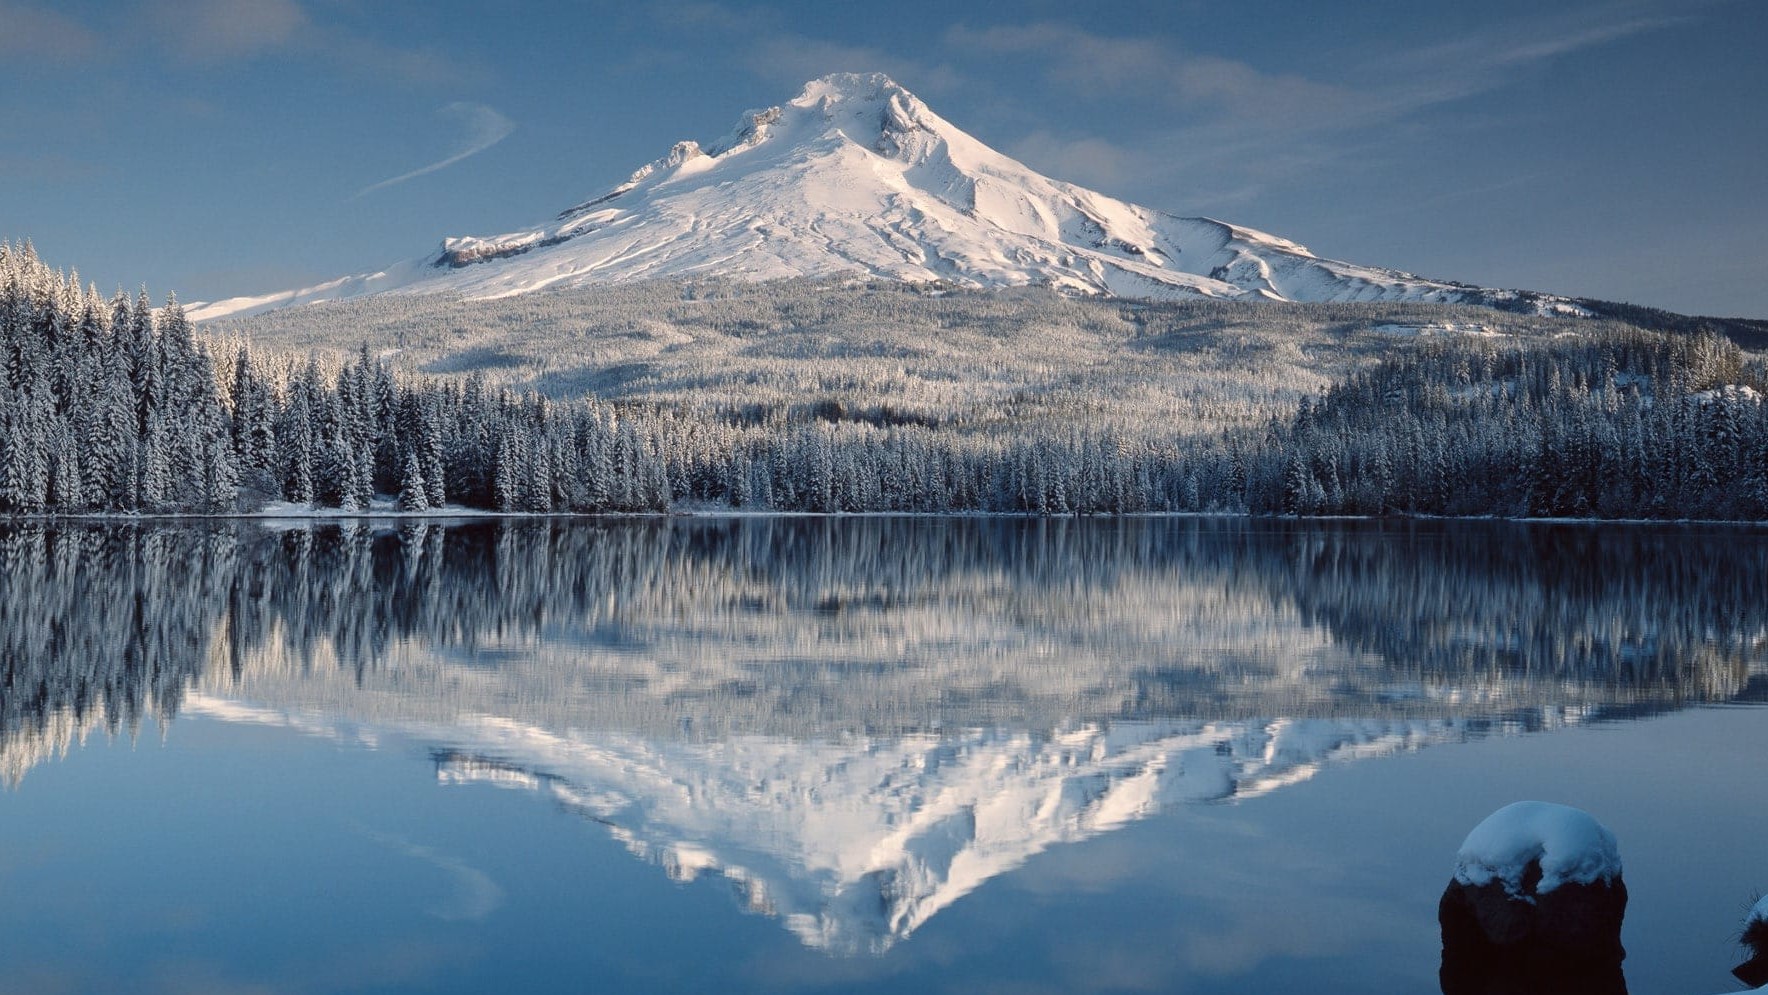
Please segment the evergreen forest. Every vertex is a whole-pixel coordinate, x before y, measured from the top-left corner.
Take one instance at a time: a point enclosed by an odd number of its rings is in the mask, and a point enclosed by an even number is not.
[[[223,514],[270,510],[469,509],[537,513],[643,512],[727,508],[820,512],[997,512],[1047,515],[1200,512],[1314,515],[1441,515],[1768,520],[1768,372],[1762,360],[1712,331],[1654,331],[1592,320],[1586,332],[1535,337],[1474,335],[1395,342],[1378,360],[1266,417],[1200,431],[1196,424],[1127,424],[1104,410],[989,432],[923,412],[902,418],[828,399],[792,412],[755,413],[655,400],[552,399],[474,374],[443,376],[396,369],[364,344],[351,355],[256,352],[241,339],[199,335],[174,297],[155,307],[146,292],[108,297],[43,263],[29,246],[0,245],[0,515]]]

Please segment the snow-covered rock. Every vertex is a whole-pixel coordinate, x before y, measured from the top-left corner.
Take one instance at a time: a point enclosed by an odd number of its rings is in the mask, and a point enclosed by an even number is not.
[[[543,225],[503,235],[446,237],[440,250],[379,272],[344,278],[309,288],[190,306],[189,316],[199,321],[298,304],[382,293],[457,293],[482,300],[556,287],[668,277],[715,277],[751,280],[858,273],[877,278],[986,288],[1045,285],[1075,293],[1163,299],[1196,297],[1290,301],[1411,301],[1528,304],[1541,312],[1573,306],[1560,299],[1429,280],[1402,272],[1323,259],[1285,238],[1207,218],[1180,218],[1043,176],[957,128],[883,74],[837,74],[810,81],[796,98],[782,105],[744,114],[731,134],[707,145],[685,140],[611,189],[570,208]]]
[[[1624,995],[1626,988],[1621,966],[1625,953],[1620,937],[1628,897],[1614,835],[1584,811],[1562,805],[1528,801],[1505,806],[1477,825],[1460,848],[1454,875],[1438,904],[1443,943],[1442,983],[1444,992],[1612,992]]]
[[[1567,882],[1582,884],[1619,879],[1622,867],[1614,835],[1587,813],[1565,805],[1525,800],[1504,807],[1482,821],[1467,837],[1457,855],[1455,878],[1460,883],[1478,886],[1499,881],[1511,896],[1547,894]],[[1540,876],[1538,884],[1526,889],[1524,880],[1537,865]]]

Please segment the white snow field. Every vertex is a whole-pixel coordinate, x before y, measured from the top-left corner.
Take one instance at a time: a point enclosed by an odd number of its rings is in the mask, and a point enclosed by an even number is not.
[[[1566,883],[1591,884],[1598,880],[1613,881],[1623,869],[1614,835],[1586,812],[1564,805],[1535,801],[1521,801],[1508,805],[1489,816],[1468,835],[1457,855],[1455,880],[1474,887],[1501,880],[1510,895],[1524,897],[1523,878],[1528,865],[1538,860],[1542,876],[1534,893],[1543,895]]]
[[[1274,235],[1211,219],[1177,217],[1046,177],[959,130],[886,75],[836,74],[810,81],[796,98],[780,106],[744,113],[730,134],[708,145],[685,140],[617,186],[527,230],[492,236],[445,237],[439,250],[386,269],[301,289],[190,306],[193,321],[245,315],[291,305],[384,293],[457,293],[472,299],[490,299],[550,288],[664,278],[711,277],[752,281],[849,273],[917,283],[939,282],[969,288],[1043,286],[1079,294],[1158,299],[1204,298],[1318,302],[1395,301],[1458,303],[1524,302],[1545,315],[1572,305],[1557,298],[1428,280],[1403,272],[1318,258],[1302,246]]]

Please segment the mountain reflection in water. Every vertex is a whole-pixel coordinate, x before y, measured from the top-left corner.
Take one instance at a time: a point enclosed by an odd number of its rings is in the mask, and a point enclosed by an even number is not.
[[[389,732],[431,744],[439,781],[489,783],[546,793],[680,879],[722,873],[751,909],[777,916],[806,944],[840,953],[881,952],[968,891],[1052,845],[1106,832],[1174,803],[1252,797],[1311,776],[1324,765],[1473,737],[1641,715],[1701,702],[1763,698],[1768,568],[1762,536],[1745,530],[1442,523],[1294,523],[1199,519],[1060,520],[758,518],[406,524],[8,527],[0,538],[0,770],[11,782],[97,728],[113,732],[190,713],[370,742]]]

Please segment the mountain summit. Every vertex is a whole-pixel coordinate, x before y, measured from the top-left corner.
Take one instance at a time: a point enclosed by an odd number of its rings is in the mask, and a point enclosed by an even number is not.
[[[198,320],[388,291],[461,293],[470,298],[500,297],[552,287],[667,277],[716,277],[756,280],[856,272],[886,279],[986,288],[1038,285],[1079,293],[1162,299],[1193,297],[1298,301],[1538,302],[1535,296],[1421,279],[1410,274],[1317,258],[1298,243],[1213,219],[1175,217],[1044,176],[957,129],[897,82],[882,74],[835,74],[811,81],[790,103],[744,114],[731,134],[708,146],[685,140],[608,192],[566,210],[544,226],[494,237],[447,237],[439,251],[375,274],[350,277],[302,290],[191,307]]]

